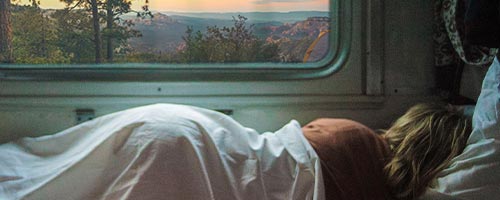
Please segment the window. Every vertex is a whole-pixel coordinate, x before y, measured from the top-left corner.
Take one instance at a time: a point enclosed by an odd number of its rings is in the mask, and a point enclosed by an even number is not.
[[[88,79],[108,80],[124,78],[138,80],[265,80],[310,78],[328,75],[339,69],[345,55],[349,51],[348,44],[348,28],[343,28],[341,19],[348,19],[347,14],[340,15],[339,8],[349,1],[309,0],[202,0],[180,1],[142,0],[42,0],[38,1],[22,0],[11,2],[10,6],[4,6],[0,13],[10,12],[10,21],[0,17],[0,25],[12,32],[0,35],[0,61],[7,64],[0,64],[0,75],[5,79],[31,78],[40,79],[65,79],[69,80]]]

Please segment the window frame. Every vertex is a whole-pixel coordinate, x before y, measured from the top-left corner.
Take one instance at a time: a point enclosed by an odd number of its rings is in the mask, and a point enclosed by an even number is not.
[[[329,5],[330,9],[330,17],[332,19],[331,29],[336,31],[330,31],[329,36],[331,49],[325,58],[315,63],[232,63],[222,64],[218,63],[210,64],[138,64],[131,63],[123,64],[110,64],[88,65],[82,64],[60,65],[18,65],[0,64],[0,80],[5,80],[20,81],[24,80],[45,81],[143,81],[147,82],[156,81],[269,81],[286,80],[317,79],[329,76],[341,70],[345,64],[349,55],[351,48],[352,3],[351,0],[332,0]]]

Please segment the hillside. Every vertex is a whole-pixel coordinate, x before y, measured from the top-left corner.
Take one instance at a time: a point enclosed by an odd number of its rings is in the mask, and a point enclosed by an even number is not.
[[[312,16],[325,17],[329,17],[329,12],[319,11],[303,11],[281,12],[239,12],[219,13],[203,12],[199,13],[179,12],[170,12],[166,11],[161,13],[171,16],[182,16],[187,17],[209,19],[214,20],[230,20],[234,17],[241,15],[247,17],[249,20],[249,22],[256,23],[268,22],[273,21],[285,23],[295,23],[293,22],[304,20]]]
[[[134,18],[134,28],[142,33],[143,37],[130,39],[129,43],[131,48],[136,52],[149,53],[162,53],[175,52],[179,46],[183,44],[182,38],[185,34],[187,27],[192,27],[195,31],[199,30],[203,31],[209,26],[228,27],[233,25],[232,17],[224,19],[220,16],[228,16],[232,13],[216,14],[200,14],[200,16],[205,16],[209,15],[213,18],[204,18],[189,16],[174,15],[170,16],[162,13],[156,13],[152,19],[146,19]],[[292,23],[278,21],[280,20],[255,23],[250,17],[247,23],[254,24],[253,34],[269,43],[279,43],[283,52],[284,60],[288,60],[297,61],[301,58],[312,41],[316,38],[320,31],[329,29],[329,17],[313,16],[315,17],[307,17],[303,20],[296,21]],[[287,16],[281,12],[273,15],[282,16]]]
[[[256,33],[259,35],[266,36],[266,40],[273,41],[283,38],[296,39],[300,39],[306,37],[316,37],[320,32],[325,30],[329,30],[330,19],[326,17],[310,17],[305,20],[298,21],[293,23],[275,24],[258,24],[256,27]]]
[[[187,25],[179,22],[176,20],[164,14],[156,13],[152,19],[146,18],[147,19],[136,18],[135,17],[133,21],[135,25],[133,28],[141,32],[142,37],[136,38],[130,38],[129,43],[130,47],[134,50],[140,52],[159,53],[172,51],[177,47],[182,40],[182,36],[185,32]]]
[[[306,20],[302,21],[298,21],[292,24],[286,23],[280,26],[264,26],[257,30],[261,32],[259,35],[267,35],[266,42],[279,44],[281,55],[281,60],[285,62],[301,62],[306,52],[309,47],[322,31],[330,30],[330,18],[324,17],[310,17]],[[313,51],[309,60],[311,62],[321,60],[328,52],[329,42],[328,37],[323,37],[318,43]]]

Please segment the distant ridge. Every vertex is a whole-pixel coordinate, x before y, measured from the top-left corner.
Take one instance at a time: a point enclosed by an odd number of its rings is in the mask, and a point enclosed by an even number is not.
[[[170,16],[177,16],[192,17],[210,19],[226,20],[230,20],[234,17],[241,15],[247,17],[250,22],[257,23],[262,22],[277,21],[281,22],[288,23],[305,20],[309,17],[313,16],[318,17],[329,17],[329,12],[325,11],[301,11],[279,12],[229,12],[225,13],[215,12],[181,12],[165,11],[160,12],[166,14]]]

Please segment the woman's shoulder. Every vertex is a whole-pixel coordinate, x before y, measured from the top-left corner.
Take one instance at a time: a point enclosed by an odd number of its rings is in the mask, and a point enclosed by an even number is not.
[[[347,139],[354,139],[356,140],[360,138],[373,138],[377,140],[382,140],[381,136],[376,133],[375,131],[361,123],[353,120],[341,118],[319,118],[312,121],[303,127],[304,134],[309,135],[313,134],[319,137],[320,136],[324,137],[328,136],[333,137],[344,137]]]
[[[383,169],[389,156],[388,147],[384,140],[371,129],[363,124],[350,119],[332,118],[321,118],[312,121],[302,128],[305,136],[311,144],[320,158],[325,186],[325,196],[329,199],[387,199],[386,195],[385,180]]]

